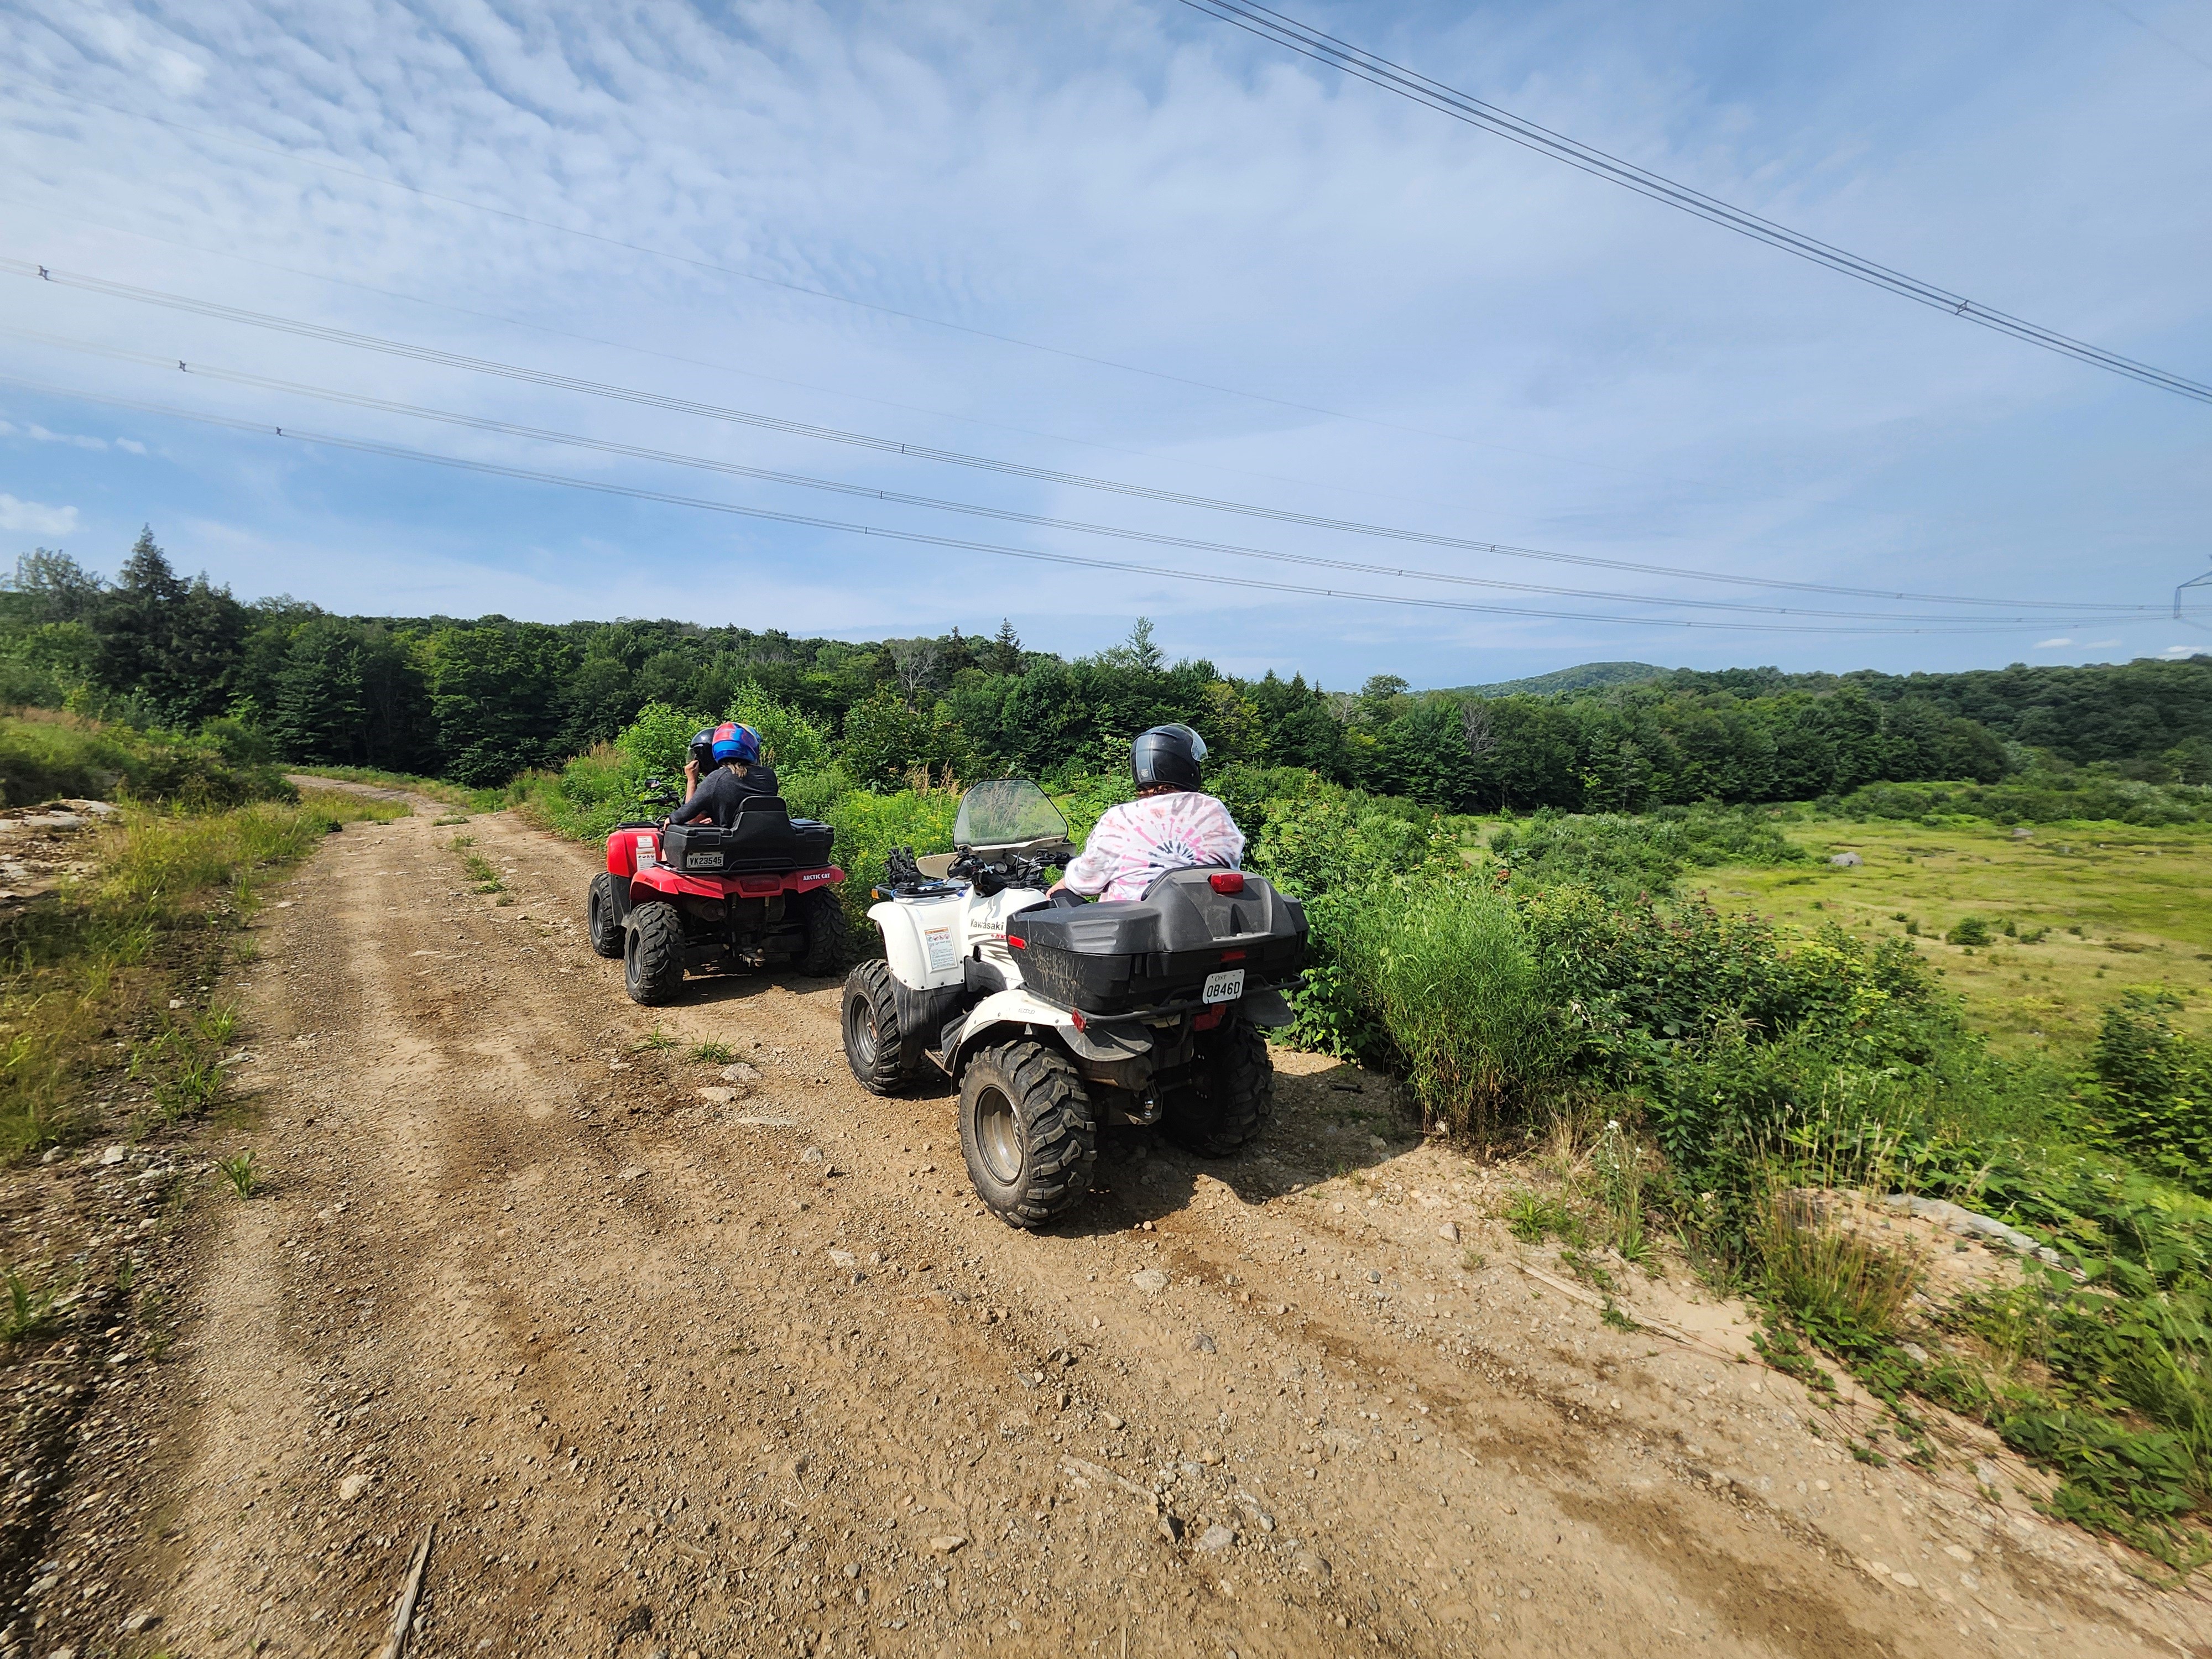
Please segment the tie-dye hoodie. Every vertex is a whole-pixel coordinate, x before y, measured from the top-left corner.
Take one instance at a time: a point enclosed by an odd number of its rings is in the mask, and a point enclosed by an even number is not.
[[[1075,891],[1110,901],[1139,900],[1154,878],[1169,871],[1196,867],[1237,868],[1247,842],[1224,805],[1215,798],[1190,790],[1144,798],[1109,808],[1093,827],[1083,852],[1066,867],[1065,885]]]

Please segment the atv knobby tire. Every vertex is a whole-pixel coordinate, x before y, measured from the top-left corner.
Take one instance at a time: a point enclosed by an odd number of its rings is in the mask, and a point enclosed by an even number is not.
[[[799,903],[804,935],[803,944],[795,963],[799,973],[817,977],[832,974],[848,953],[849,935],[846,915],[835,890],[825,886],[802,896]]]
[[[608,959],[620,958],[624,953],[624,931],[618,913],[618,896],[615,876],[604,871],[592,878],[587,900],[587,927],[591,946],[597,955]]]
[[[1173,1143],[1209,1158],[1230,1156],[1256,1137],[1272,1115],[1273,1072],[1261,1030],[1232,1012],[1216,1032],[1201,1036],[1200,1062],[1194,1082],[1168,1097],[1162,1121],[1163,1130]]]
[[[857,966],[847,978],[843,995],[842,1021],[844,1051],[855,1079],[871,1092],[881,1096],[895,1093],[909,1080],[905,1058],[905,1035],[900,1026],[893,984],[887,962],[877,958]]]
[[[963,1152],[974,1187],[985,1205],[1011,1226],[1040,1228],[1078,1203],[1088,1191],[1096,1158],[1096,1114],[1075,1069],[1062,1054],[1033,1041],[1019,1041],[975,1054],[963,1073],[959,1103],[959,1131]]]
[[[623,949],[625,989],[631,999],[641,1005],[653,1006],[670,1002],[680,994],[684,976],[684,937],[681,918],[674,905],[655,899],[636,905],[630,913]]]

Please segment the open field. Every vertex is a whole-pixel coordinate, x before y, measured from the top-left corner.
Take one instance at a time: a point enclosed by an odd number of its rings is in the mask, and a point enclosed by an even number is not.
[[[1808,865],[1760,867],[1729,866],[1686,874],[1683,891],[1705,890],[1723,908],[1754,908],[1803,930],[1832,921],[1867,937],[1917,927],[1920,945],[1964,999],[1970,1018],[2003,1049],[2042,1049],[2070,1064],[2094,1042],[2101,1010],[2126,986],[2159,984],[2185,994],[2189,1006],[2180,1023],[2203,1030],[2212,1019],[2212,833],[2201,828],[2149,829],[2107,823],[2039,826],[2025,840],[2002,825],[1814,820],[1788,831],[1816,858]],[[1980,948],[1944,943],[1945,933],[1970,915],[1987,921],[1994,943]],[[1825,859],[1848,849],[1864,859],[1858,867],[1832,867]]]

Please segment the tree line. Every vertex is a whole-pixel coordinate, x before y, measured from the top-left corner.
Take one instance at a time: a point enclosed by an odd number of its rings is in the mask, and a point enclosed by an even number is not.
[[[181,576],[148,530],[110,581],[44,548],[22,556],[0,592],[0,701],[68,706],[144,726],[209,732],[296,763],[367,766],[492,786],[608,742],[650,703],[717,717],[742,695],[785,704],[822,731],[855,783],[895,789],[919,766],[964,777],[1005,770],[1057,778],[1117,768],[1132,732],[1169,720],[1191,722],[1220,759],[1309,769],[1332,781],[1459,811],[1631,811],[1705,800],[1755,802],[1839,794],[1869,783],[1949,779],[1990,783],[2033,765],[2036,748],[2150,776],[2212,765],[2212,659],[1968,675],[1784,675],[1771,669],[1674,673],[1656,681],[1550,696],[1417,692],[1389,675],[1345,693],[1291,678],[1228,676],[1204,659],[1167,661],[1144,622],[1123,641],[1075,659],[1027,649],[1008,623],[993,632],[860,642],[661,619],[544,624],[487,617],[343,617],[284,597],[244,602],[205,578]]]

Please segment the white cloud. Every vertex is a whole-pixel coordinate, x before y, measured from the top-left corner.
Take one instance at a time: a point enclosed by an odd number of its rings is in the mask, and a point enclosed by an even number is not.
[[[2118,639],[2109,639],[2089,641],[2089,648],[2100,648],[2117,647],[2123,642]]]
[[[2184,659],[2200,653],[2212,654],[2212,645],[2200,644],[2192,645],[2175,645],[2166,647],[2158,654],[2169,658]]]
[[[0,419],[0,436],[22,436],[36,441],[62,444],[94,451],[105,451],[108,447],[107,441],[89,435],[56,432],[35,422],[27,422],[20,426]]]
[[[72,533],[78,525],[78,512],[75,507],[52,507],[38,502],[23,501],[9,494],[0,493],[0,531],[25,532],[42,536],[64,536]]]
[[[2075,642],[2069,637],[2057,637],[2038,641],[2033,648],[2040,650],[2068,647]]]
[[[1805,267],[1257,44],[1165,0],[1028,8],[998,0],[792,0],[711,8],[409,0],[272,9],[258,0],[84,0],[71,8],[0,8],[0,52],[26,82],[6,117],[15,248],[61,269],[885,436],[1161,487],[1648,562],[1996,597],[2157,600],[2212,496],[2186,406]],[[2212,191],[2212,113],[2197,71],[2093,7],[2044,11],[1997,43],[1968,15],[1875,0],[1762,34],[1720,10],[1620,5],[1374,9],[1317,0],[1319,21],[1528,116],[2002,308],[2162,363],[2212,357],[2212,216],[2167,210]],[[174,470],[86,457],[44,490],[114,501],[118,523],[211,515],[299,553],[277,583],[374,605],[380,546],[432,546],[469,583],[472,554],[528,544],[544,605],[611,613],[602,549],[660,561],[659,544],[720,544],[717,523],[398,463],[350,463],[131,417]],[[1333,555],[1339,544],[1289,529],[1239,533],[1204,515],[705,426],[0,276],[25,325],[140,351],[645,444],[1000,506]],[[1493,678],[1588,658],[1933,666],[2017,656],[2024,635],[1887,642],[1457,617],[1261,598],[1249,627],[1212,627],[1219,592],[1164,584],[1173,610],[1144,600],[1182,647],[1352,683],[1387,668],[1428,685]],[[765,568],[823,578],[754,606],[757,624],[860,632],[860,593],[912,630],[985,625],[1030,596],[1054,648],[1091,648],[1127,629],[1123,580],[1090,573],[1024,585],[984,556],[905,557],[765,530],[745,543]],[[670,475],[286,399],[9,342],[0,367],[73,387],[658,486]],[[940,330],[374,185],[361,172],[789,283],[1285,400],[1275,404]],[[103,416],[8,396],[44,441]],[[810,497],[729,485],[749,503],[814,511]],[[1466,572],[1543,581],[1541,566],[1468,560]],[[108,107],[146,108],[241,144],[135,120]],[[1699,594],[1691,585],[1590,575],[1586,584]],[[502,325],[502,315],[665,356]]]

